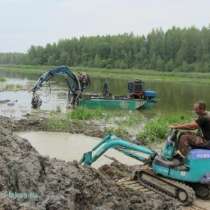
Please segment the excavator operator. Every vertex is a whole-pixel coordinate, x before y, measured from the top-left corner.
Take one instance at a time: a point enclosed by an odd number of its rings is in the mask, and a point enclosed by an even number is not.
[[[178,146],[178,150],[176,155],[175,158],[182,164],[184,159],[188,152],[190,148],[191,147],[206,148],[210,148],[210,115],[206,110],[206,103],[202,101],[199,101],[194,104],[194,112],[197,114],[198,118],[192,122],[190,123],[172,125],[168,126],[171,128],[180,129],[185,129],[189,130],[200,129],[202,134],[203,135],[198,135],[194,133],[190,132],[189,132],[182,134],[179,140]]]

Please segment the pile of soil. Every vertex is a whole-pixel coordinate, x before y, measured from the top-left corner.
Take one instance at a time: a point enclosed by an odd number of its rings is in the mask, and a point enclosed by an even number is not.
[[[82,166],[76,162],[68,162],[41,156],[31,145],[27,140],[14,135],[11,130],[4,128],[8,122],[3,121],[0,126],[0,208],[2,210],[122,210],[159,209],[177,209],[176,204],[172,201],[160,196],[151,196],[144,194],[139,194],[119,187],[116,183],[116,179],[129,174],[131,170],[124,167],[123,175],[116,175],[115,180],[111,178],[115,175],[111,176],[109,171],[116,171],[120,167],[112,166],[105,166],[99,170]]]

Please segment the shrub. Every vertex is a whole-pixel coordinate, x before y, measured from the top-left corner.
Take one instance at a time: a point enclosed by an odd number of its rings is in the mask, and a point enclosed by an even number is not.
[[[184,114],[172,114],[174,115],[159,116],[152,119],[148,121],[145,125],[144,129],[138,133],[140,134],[137,135],[137,139],[143,140],[145,143],[154,142],[159,142],[164,139],[165,139],[168,133],[169,129],[168,125],[169,126],[170,124],[179,123],[183,123],[184,121],[188,121],[192,118],[188,115]]]
[[[67,113],[68,117],[69,118],[77,120],[86,120],[95,119],[99,119],[103,117],[103,113],[102,110],[98,109],[89,109],[81,107],[79,107],[77,108],[71,112]]]

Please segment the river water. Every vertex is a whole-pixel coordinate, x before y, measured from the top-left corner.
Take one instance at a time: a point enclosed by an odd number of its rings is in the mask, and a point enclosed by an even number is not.
[[[210,88],[210,84],[198,83],[197,84],[188,82],[177,82],[161,81],[156,80],[152,81],[145,81],[145,89],[151,89],[157,91],[158,97],[158,102],[152,109],[143,111],[146,113],[153,115],[157,113],[166,113],[187,112],[192,113],[192,104],[198,100],[203,100],[207,102],[207,107],[210,107],[210,96],[209,92]],[[31,91],[30,91],[38,76],[29,76],[31,77],[5,72],[0,72],[0,76],[6,77],[8,81],[4,82],[0,82],[0,88],[5,85],[9,85],[14,84],[23,86],[22,90],[14,91],[0,91],[0,101],[9,100],[11,103],[9,107],[7,103],[0,103],[0,114],[7,115],[11,117],[19,118],[23,115],[31,112]],[[40,110],[46,111],[50,111],[58,109],[65,111],[65,108],[67,100],[67,87],[64,85],[66,84],[64,80],[57,81],[51,81],[51,89],[47,86],[43,88],[40,92],[43,100],[43,104]],[[111,91],[113,95],[127,95],[127,81],[118,79],[110,79],[108,81]],[[105,79],[93,79],[91,83],[91,87],[87,91],[89,92],[100,93],[102,89]]]
[[[17,119],[19,119],[26,115],[30,113],[35,113],[38,111],[32,109],[31,106],[32,93],[31,90],[35,81],[25,78],[13,78],[7,77],[5,82],[0,82],[0,115],[1,115]],[[67,89],[68,88],[52,84],[52,88],[47,87],[43,87],[42,91],[40,93],[42,99],[42,103],[41,110],[43,112],[60,110],[64,112],[66,110],[67,98]]]

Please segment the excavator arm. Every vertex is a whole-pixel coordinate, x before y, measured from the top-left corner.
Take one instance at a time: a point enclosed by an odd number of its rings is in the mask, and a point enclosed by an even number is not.
[[[69,90],[68,93],[68,103],[74,106],[77,102],[77,100],[80,96],[82,92],[85,88],[81,88],[80,80],[78,78],[67,66],[61,66],[57,67],[48,71],[40,76],[40,77],[37,81],[32,90],[33,94],[32,102],[32,106],[35,108],[41,106],[41,100],[39,96],[38,96],[36,92],[48,81],[54,77],[57,76],[64,76],[66,79]],[[73,97],[70,96],[72,95]]]
[[[43,85],[45,83],[51,79],[52,78],[56,76],[65,76],[67,80],[67,84],[69,88],[72,93],[76,93],[77,91],[81,91],[80,83],[76,75],[66,66],[60,66],[45,72],[47,73],[42,74],[34,86],[32,90],[33,93],[40,89]]]
[[[149,148],[129,142],[130,141],[122,140],[121,138],[117,137],[114,135],[108,135],[97,145],[90,151],[86,153],[84,153],[80,163],[86,165],[91,165],[99,158],[108,150],[112,148],[116,149],[126,155],[142,162],[150,164],[157,154],[157,153]]]

